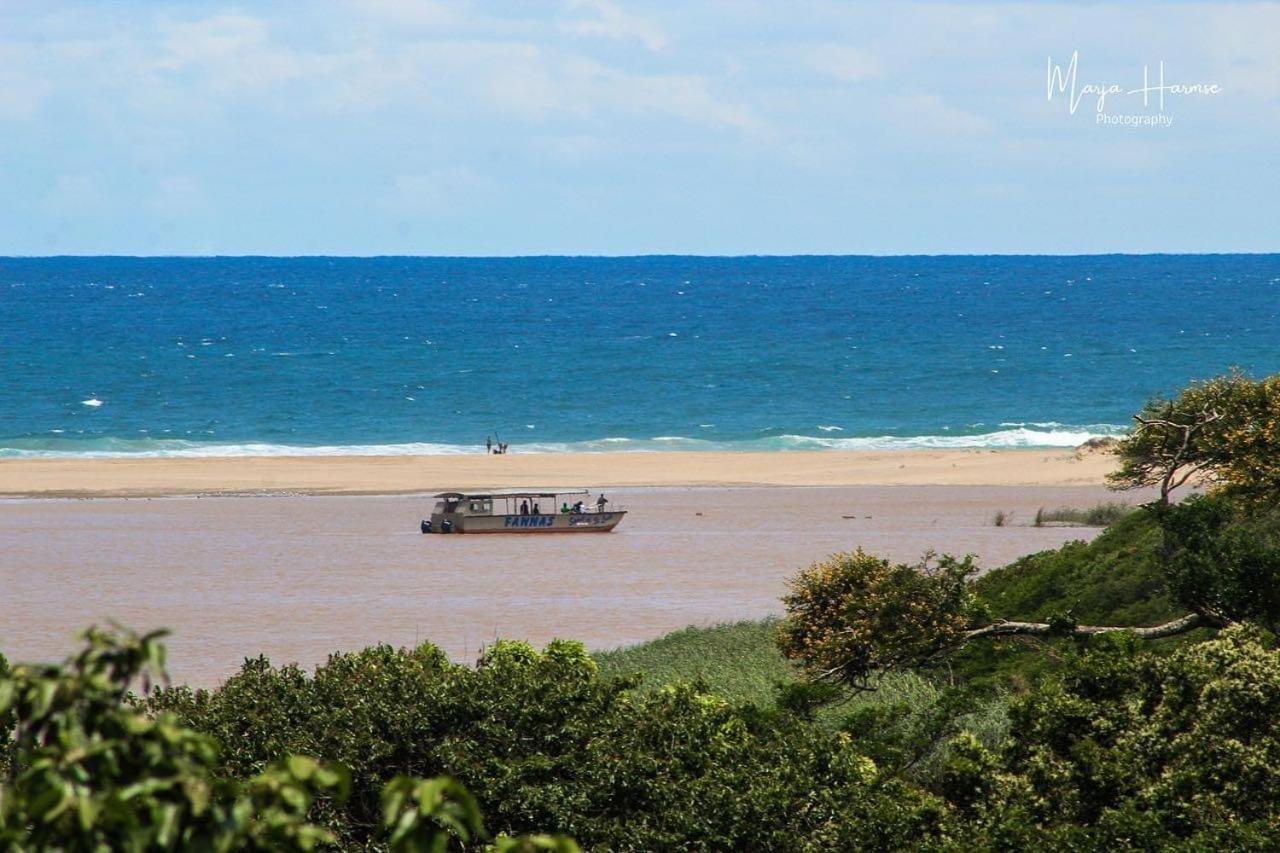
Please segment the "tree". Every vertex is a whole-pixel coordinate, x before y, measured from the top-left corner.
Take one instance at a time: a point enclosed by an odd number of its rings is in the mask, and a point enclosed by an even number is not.
[[[301,755],[281,755],[241,782],[227,778],[220,763],[218,741],[183,725],[173,712],[145,712],[129,691],[136,684],[147,694],[152,678],[163,677],[163,631],[142,635],[89,630],[84,649],[63,665],[0,667],[0,723],[4,724],[5,779],[0,783],[0,849],[245,850],[310,850],[337,842],[334,832],[311,821],[311,812],[320,802],[342,803],[350,791],[350,775],[344,767]],[[477,803],[462,785],[448,778],[425,780],[399,777],[385,787],[380,831],[394,851],[444,850],[452,843],[486,838]],[[576,846],[565,838],[497,838],[496,849],[574,851]]]
[[[788,580],[788,593],[783,597],[788,619],[781,625],[780,644],[787,657],[800,662],[811,679],[836,682],[857,691],[868,689],[871,676],[882,670],[907,667],[925,661],[961,641],[974,616],[975,600],[966,582],[977,569],[970,559],[928,558],[918,565],[894,564],[858,549],[817,562]]]
[[[1140,650],[1132,637],[1116,635],[1070,658],[1062,672],[1015,701],[1010,708],[1011,730],[1007,748],[999,755],[970,742],[962,742],[943,774],[947,799],[964,810],[972,837],[966,847],[1094,850],[1115,849],[1274,849],[1280,837],[1280,701],[1280,656],[1262,632],[1247,626],[1233,626],[1207,641],[1158,655]]]
[[[19,848],[68,847],[90,849],[309,849],[333,839],[327,831],[306,821],[307,811],[316,795],[343,796],[346,774],[306,758],[292,758],[271,766],[242,785],[233,785],[215,776],[217,744],[210,738],[178,725],[172,715],[148,716],[127,706],[128,686],[162,672],[164,652],[159,633],[122,636],[90,630],[83,650],[64,666],[17,666],[0,678],[0,716],[8,715],[13,724],[8,778],[0,788],[0,842]]]
[[[1195,495],[1174,506],[1154,506],[1160,518],[1165,542],[1164,578],[1170,594],[1182,604],[1218,626],[1244,621],[1255,623],[1275,632],[1280,625],[1280,511],[1274,508],[1262,509],[1257,503],[1239,499],[1226,492],[1204,495]]]
[[[1080,625],[1067,613],[1041,623],[993,617],[967,582],[977,569],[971,560],[940,556],[916,565],[896,564],[858,550],[815,563],[788,580],[789,593],[783,599],[787,615],[779,630],[779,647],[788,658],[797,661],[812,680],[833,682],[858,693],[871,688],[881,672],[909,669],[930,664],[979,639],[1013,636],[1039,638],[1064,637],[1086,638],[1124,631],[1139,639],[1152,640],[1183,634],[1200,627],[1223,627],[1243,615],[1241,611],[1223,611],[1210,607],[1207,597],[1187,601],[1198,608],[1181,617],[1151,627]],[[1251,602],[1245,588],[1234,601]]]
[[[965,583],[976,570],[970,561],[941,556],[918,565],[893,564],[858,550],[814,564],[790,579],[780,643],[785,655],[800,662],[811,678],[837,682],[855,690],[866,689],[878,672],[922,665],[978,639],[1000,637],[1091,637],[1124,631],[1141,640],[1158,640],[1203,628],[1220,629],[1243,620],[1273,627],[1280,625],[1280,436],[1280,374],[1257,381],[1235,372],[1189,386],[1173,399],[1153,398],[1135,417],[1136,429],[1118,444],[1121,466],[1109,479],[1116,488],[1157,486],[1160,498],[1145,509],[1162,528],[1158,556],[1170,593],[1188,611],[1177,618],[1152,626],[1078,624],[1069,611],[1043,622],[996,617],[980,608]],[[1175,505],[1170,495],[1191,480],[1211,485],[1210,494]]]
[[[1115,488],[1159,487],[1161,504],[1169,504],[1172,491],[1191,481],[1224,487],[1239,493],[1273,498],[1280,493],[1280,374],[1255,381],[1238,371],[1190,385],[1172,399],[1152,398],[1134,418],[1136,428],[1116,446],[1121,465],[1108,479]]]
[[[732,705],[697,685],[680,684],[638,694],[636,678],[604,678],[581,644],[559,640],[538,651],[525,642],[500,641],[486,648],[475,667],[450,664],[431,646],[400,650],[382,646],[332,657],[313,674],[252,659],[216,691],[168,690],[153,697],[153,710],[177,712],[184,724],[224,741],[223,772],[237,779],[250,776],[285,753],[316,754],[351,768],[353,793],[343,802],[319,801],[311,814],[350,849],[377,845],[386,813],[387,782],[404,794],[395,776],[456,778],[475,796],[491,830],[516,835],[553,827],[593,850],[778,850],[842,848],[900,849],[937,834],[941,813],[937,799],[894,778],[885,778],[857,741],[833,734],[793,714]]]

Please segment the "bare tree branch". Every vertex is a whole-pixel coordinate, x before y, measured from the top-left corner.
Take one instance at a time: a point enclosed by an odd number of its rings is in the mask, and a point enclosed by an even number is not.
[[[1143,640],[1153,640],[1185,633],[1200,627],[1212,626],[1219,627],[1218,621],[1194,612],[1160,625],[1145,627],[1077,625],[1065,632],[1049,623],[1000,620],[984,627],[968,631],[963,635],[962,644],[981,637],[1018,635],[1029,636],[1049,636],[1058,635],[1084,637],[1107,633],[1126,631]]]
[[[1140,415],[1133,416],[1138,425],[1139,432],[1155,429],[1160,429],[1177,444],[1158,453],[1158,458],[1153,459],[1143,466],[1150,473],[1161,472],[1159,483],[1160,487],[1161,502],[1167,504],[1171,492],[1182,485],[1199,470],[1207,466],[1204,461],[1191,464],[1190,469],[1178,475],[1191,452],[1193,441],[1198,433],[1208,425],[1222,419],[1222,414],[1215,408],[1205,404],[1193,417],[1191,423],[1182,423],[1166,418],[1145,418]]]

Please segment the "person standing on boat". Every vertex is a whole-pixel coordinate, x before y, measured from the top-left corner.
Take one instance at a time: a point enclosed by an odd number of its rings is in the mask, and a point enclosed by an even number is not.
[[[596,502],[597,512],[602,513],[604,512],[607,501],[606,497],[601,493],[598,498]]]
[[[536,501],[532,504],[531,514],[536,515],[541,515],[539,503]]]
[[[522,516],[526,516],[530,514],[530,509],[529,504],[527,500],[522,500],[520,507],[520,513]]]

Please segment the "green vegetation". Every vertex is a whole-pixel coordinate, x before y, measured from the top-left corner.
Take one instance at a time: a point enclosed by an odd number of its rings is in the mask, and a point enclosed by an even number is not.
[[[1073,525],[1095,527],[1107,527],[1136,509],[1123,502],[1103,502],[1087,508],[1060,507],[1049,511],[1042,506],[1037,512],[1034,521],[1034,526],[1041,527],[1052,524]]]
[[[970,587],[984,610],[1023,620],[1043,621],[1070,612],[1082,622],[1124,625],[1154,625],[1175,617],[1179,611],[1169,596],[1157,560],[1161,531],[1149,512],[1134,511],[1087,543],[1076,540],[1058,549],[1029,555],[975,579]],[[798,674],[775,645],[780,620],[768,619],[702,628],[688,628],[647,643],[595,655],[604,675],[642,675],[641,689],[651,689],[674,681],[701,682],[712,692],[730,699],[770,707],[774,702],[777,686],[796,679]],[[982,646],[970,646],[948,664],[968,677],[988,675],[998,669],[1005,677],[1004,686],[1024,685],[1026,676],[1060,659],[1060,643],[1046,646],[1009,639]]]
[[[876,677],[886,671],[902,671],[930,660],[963,639],[977,604],[969,580],[978,570],[970,557],[962,561],[946,556],[914,565],[896,564],[858,550],[815,563],[790,579],[783,601],[788,615],[779,633],[780,646],[788,658],[797,661],[811,680],[836,685],[857,693],[873,689]]]
[[[795,680],[794,671],[778,651],[775,640],[780,620],[767,619],[756,621],[744,621],[705,628],[690,627],[643,644],[593,654],[602,676],[642,676],[637,690],[645,693],[672,683],[700,683],[709,691],[730,701],[767,707],[773,704],[777,685]]]
[[[337,842],[337,835],[313,820],[347,801],[352,781],[346,768],[302,755],[276,754],[242,778],[226,779],[218,740],[183,725],[171,712],[148,713],[139,708],[127,688],[162,674],[164,655],[160,631],[145,636],[109,634],[90,630],[83,651],[62,666],[0,666],[0,721],[6,736],[0,758],[5,780],[0,786],[0,849],[153,850],[309,850]],[[423,780],[394,776],[380,790],[380,811],[368,829],[394,851],[443,850],[453,839],[462,844],[485,836],[476,800],[459,783],[447,778]],[[554,849],[568,853],[577,847],[566,839],[539,836],[495,841],[497,850]]]
[[[1057,614],[1070,612],[1083,623],[1142,625],[1163,621],[1176,615],[1178,610],[1166,593],[1156,557],[1162,531],[1150,513],[1136,511],[1101,533],[1091,543],[1071,542],[1059,549],[1032,554],[976,579],[972,589],[990,612],[1005,614],[1010,618],[1043,621]]]
[[[1074,541],[1054,550],[1029,555],[974,580],[973,591],[985,612],[1005,614],[1006,618],[1043,623],[1063,619],[1086,624],[1143,626],[1161,624],[1177,617],[1179,610],[1171,598],[1157,559],[1162,532],[1149,511],[1135,511],[1101,533],[1091,542]],[[946,661],[952,672],[964,678],[1019,691],[1038,678],[1061,667],[1064,650],[1081,641],[1068,638],[1049,638],[1034,642],[1014,636],[966,646]],[[1154,643],[1159,650],[1177,645],[1182,640],[1171,638]]]
[[[1214,638],[1159,657],[1139,647],[1132,635],[1120,634],[1099,638],[1086,653],[1072,655],[1063,671],[1010,705],[1011,734],[1002,751],[991,751],[963,735],[953,743],[953,756],[938,776],[941,793],[966,820],[967,844],[980,848],[1072,850],[1156,849],[1272,849],[1280,839],[1280,805],[1271,794],[1280,780],[1280,727],[1280,655],[1256,629],[1235,625]]]
[[[859,551],[814,564],[793,576],[780,643],[785,656],[800,663],[810,678],[861,691],[882,672],[929,666],[979,640],[1088,638],[1124,630],[1143,640],[1161,641],[1203,629],[1220,630],[1244,620],[1272,628],[1280,619],[1280,522],[1280,375],[1256,382],[1235,373],[1188,387],[1174,400],[1153,399],[1135,418],[1138,427],[1115,446],[1121,465],[1111,480],[1119,487],[1159,485],[1159,499],[1149,506],[1145,517],[1154,525],[1157,546],[1149,552],[1156,568],[1116,579],[1121,586],[1161,584],[1178,613],[1160,625],[1082,624],[1083,608],[1115,610],[1114,602],[1081,601],[1028,622],[992,605],[1045,608],[1047,598],[1078,595],[1076,588],[1054,587],[1054,581],[1072,573],[1070,564],[1049,570],[1044,580],[1039,567],[1021,573],[1032,580],[1021,601],[1005,602],[981,595],[966,581],[977,569],[948,557],[921,566],[893,565]],[[1170,499],[1173,491],[1194,478],[1216,487],[1179,505]],[[1159,599],[1130,603],[1136,609],[1160,608]]]
[[[923,726],[929,713],[943,701],[945,687],[932,675],[912,672],[886,673],[878,678],[873,689],[856,695],[839,690],[806,697],[796,668],[778,651],[777,638],[781,622],[775,618],[702,627],[689,627],[643,644],[594,654],[602,676],[638,679],[634,693],[652,692],[674,683],[687,683],[737,704],[749,704],[766,711],[787,708],[797,712],[809,711],[813,721],[829,732],[873,724],[900,741]],[[978,733],[984,743],[996,744],[1003,738],[1007,725],[1003,701],[998,692],[971,703],[973,711],[964,719],[964,728]]]
[[[1255,381],[1239,372],[1191,384],[1174,399],[1154,398],[1134,417],[1138,427],[1116,447],[1122,465],[1110,478],[1118,488],[1149,485],[1160,487],[1162,503],[1167,503],[1170,493],[1185,483],[1200,480],[1223,488],[1239,497],[1269,503],[1280,494],[1280,387],[1280,373]]]
[[[689,685],[668,686],[643,695],[634,693],[635,680],[605,678],[579,644],[555,641],[540,652],[523,643],[501,641],[486,650],[474,668],[451,664],[430,644],[409,651],[378,647],[333,657],[312,676],[290,666],[276,668],[260,658],[249,662],[218,691],[160,690],[144,703],[152,714],[166,714],[222,743],[222,771],[235,779],[250,777],[280,754],[322,755],[350,773],[350,796],[316,804],[312,817],[347,848],[376,844],[381,809],[379,792],[396,777],[448,775],[473,792],[491,830],[513,834],[549,828],[572,836],[589,849],[794,849],[797,839],[823,849],[843,839],[857,846],[904,848],[914,840],[938,836],[941,804],[926,792],[881,774],[849,738],[830,733],[796,715],[740,706]]]

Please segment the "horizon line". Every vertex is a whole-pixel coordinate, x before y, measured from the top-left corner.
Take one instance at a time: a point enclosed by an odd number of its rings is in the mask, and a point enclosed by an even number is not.
[[[939,253],[920,252],[876,254],[870,253],[754,253],[744,254],[710,253],[673,253],[669,252],[622,254],[541,253],[537,254],[414,254],[392,253],[360,254],[269,254],[253,253],[231,254],[34,254],[0,254],[0,260],[85,260],[108,259],[154,260],[322,259],[359,260],[395,259],[482,260],[588,259],[603,260],[657,259],[662,258],[739,259],[844,258],[877,259],[934,258],[1034,258],[1173,257],[1226,257],[1230,256],[1261,257],[1280,255],[1279,249],[1274,251],[1128,252],[1005,252]]]

